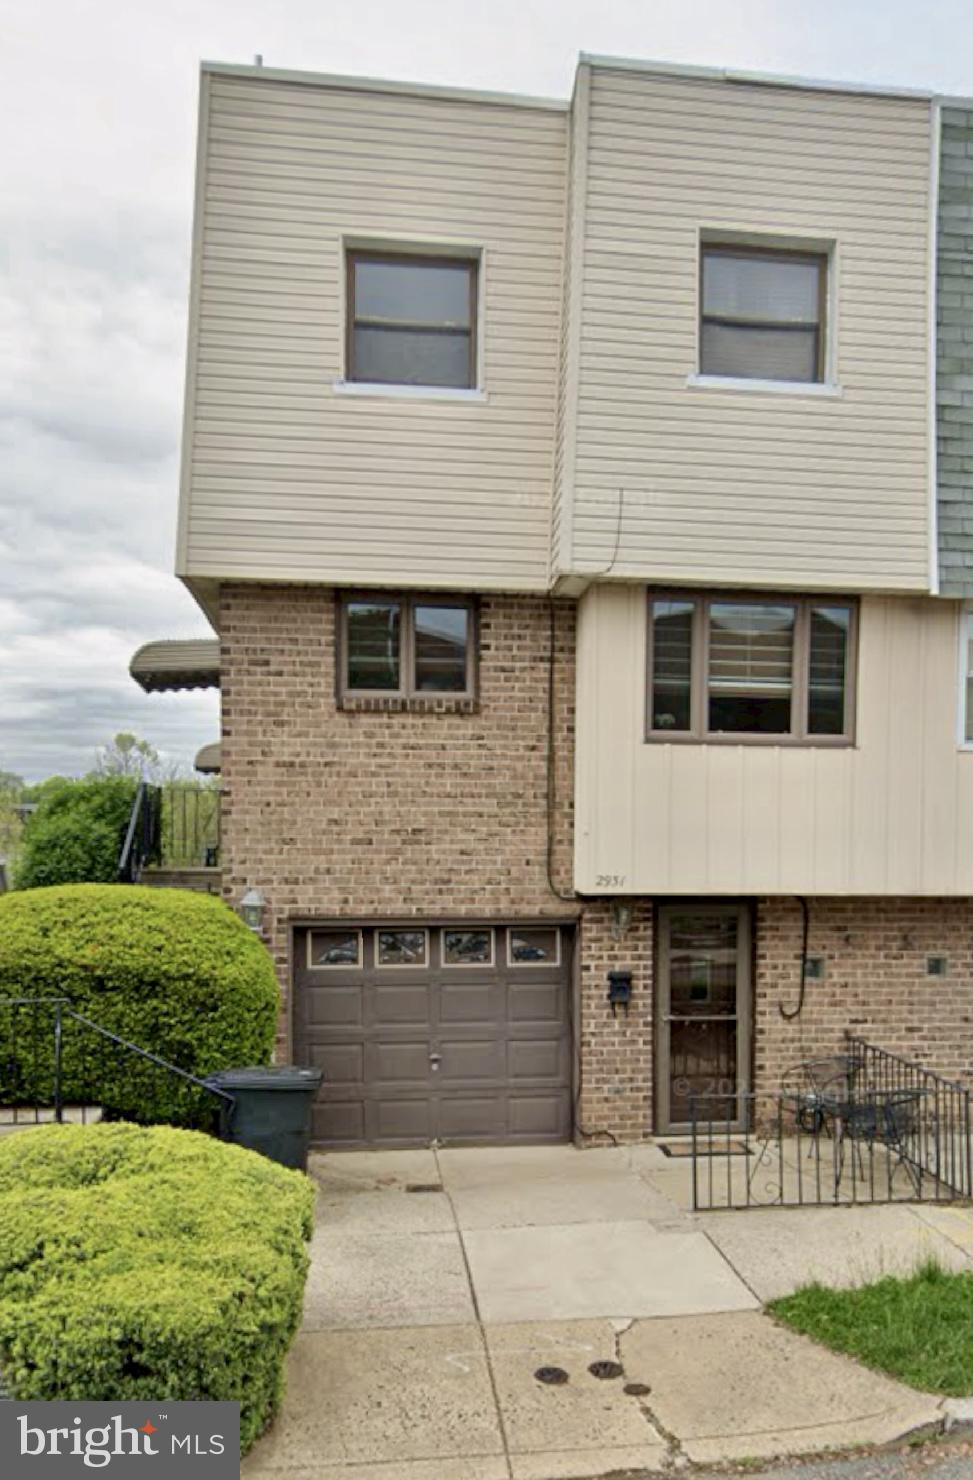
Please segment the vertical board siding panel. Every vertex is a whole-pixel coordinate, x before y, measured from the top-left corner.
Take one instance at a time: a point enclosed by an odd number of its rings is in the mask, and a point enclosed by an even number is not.
[[[808,752],[796,749],[783,749],[780,758],[780,887],[787,892],[800,893],[817,867],[817,839],[815,827],[815,799],[817,778],[814,764],[809,765]]]
[[[853,764],[849,766],[849,751],[822,749],[811,750],[813,785],[809,788],[813,811],[811,865],[814,892],[839,894],[847,891],[849,884],[849,862],[851,799],[851,779]]]
[[[747,892],[762,893],[775,893],[781,890],[781,841],[780,820],[782,801],[781,755],[777,748],[763,745],[750,746],[740,745],[740,753],[744,778],[746,818],[744,840],[744,872],[751,885]]]
[[[618,892],[597,888],[595,875],[632,867],[627,893],[899,895],[973,894],[973,752],[958,752],[955,726],[958,605],[934,599],[865,597],[860,606],[856,744],[834,748],[805,746],[658,744],[643,739],[645,614],[644,590],[603,585],[591,589],[581,601],[581,655],[578,700],[578,815],[581,834],[589,824],[593,843],[585,854],[580,843],[577,887],[581,893]]]
[[[575,570],[603,569],[613,553],[618,488],[625,488],[625,520],[614,573],[629,578],[763,584],[770,569],[776,582],[811,589],[928,590],[927,365],[929,110],[925,100],[804,91],[619,70],[605,64],[592,69],[575,490]],[[834,248],[837,373],[842,393],[829,397],[687,387],[697,367],[698,243],[700,231],[771,235]]]
[[[707,749],[707,789],[710,800],[710,815],[707,839],[706,876],[707,889],[715,893],[734,892],[743,869],[745,823],[743,773],[740,748],[712,746]]]
[[[194,267],[191,360],[193,387],[179,572],[198,581],[209,577],[384,584],[542,591],[549,583],[565,220],[567,110],[338,85],[232,75],[215,71],[207,75],[208,112],[201,162],[201,239]],[[481,399],[344,395],[345,242],[360,244],[444,246],[481,253]]]
[[[706,862],[710,851],[710,831],[712,824],[711,797],[708,768],[704,748],[688,745],[673,745],[668,747],[670,754],[671,782],[671,809],[670,848],[671,860],[670,888],[675,892],[691,894],[702,892],[705,879]]]
[[[921,877],[924,892],[948,893],[956,889],[955,848],[951,846],[956,826],[956,787],[960,756],[955,745],[956,723],[955,707],[944,703],[942,697],[955,692],[957,623],[955,610],[950,603],[936,607],[923,627],[921,687],[917,697],[919,721],[922,727],[921,822]],[[944,765],[942,758],[952,748],[953,765]],[[968,837],[967,847],[973,849],[973,837]]]
[[[579,602],[577,616],[577,651],[575,711],[576,740],[575,745],[575,881],[594,878],[599,813],[597,783],[601,769],[601,759],[599,718],[602,708],[599,675],[600,635],[598,629],[598,603],[593,592],[586,601]]]
[[[866,888],[869,880],[877,894],[889,891],[889,844],[890,820],[888,804],[891,738],[888,707],[893,659],[893,626],[888,599],[871,599],[861,606],[859,628],[856,745],[852,766],[855,781],[849,820],[851,835],[851,878]]]
[[[921,820],[923,767],[921,699],[922,694],[923,624],[916,620],[918,609],[914,602],[900,602],[889,606],[895,661],[891,666],[885,719],[889,758],[889,788],[883,800],[889,815],[888,855],[890,889],[904,895],[915,893],[920,888],[922,832]],[[897,796],[892,794],[892,779],[902,782]],[[924,621],[931,620],[927,610]]]

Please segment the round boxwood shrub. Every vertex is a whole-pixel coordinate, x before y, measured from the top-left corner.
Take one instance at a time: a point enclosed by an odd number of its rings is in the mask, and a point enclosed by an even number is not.
[[[300,1323],[314,1196],[310,1179],[251,1152],[190,1131],[117,1125],[44,1126],[0,1139],[0,1370],[18,1400],[235,1400],[241,1403],[241,1448],[244,1453],[270,1421],[282,1393],[285,1356]]]
[[[201,893],[136,886],[81,884],[14,892],[0,897],[0,998],[65,998],[76,1013],[199,1078],[222,1067],[269,1063],[274,1043],[279,995],[272,962],[263,944],[221,900]],[[69,1102],[101,1106],[113,1115],[141,1121],[168,1120],[196,1125],[208,1097],[195,1091],[179,1097],[172,1078],[68,1017],[63,1024],[62,1097]],[[51,1103],[54,1081],[53,1010],[0,1005],[0,1103]]]

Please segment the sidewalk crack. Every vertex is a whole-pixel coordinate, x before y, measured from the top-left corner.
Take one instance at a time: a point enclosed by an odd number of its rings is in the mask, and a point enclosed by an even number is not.
[[[499,1430],[508,1480],[513,1480],[513,1469],[509,1441],[500,1400],[496,1376],[482,1318],[464,1237],[451,1193],[443,1176],[438,1146],[433,1145],[432,1149],[435,1160],[438,1177],[449,1206],[460,1247],[476,1323],[482,1348]]]
[[[666,1428],[659,1418],[651,1404],[651,1387],[648,1395],[640,1396],[635,1399],[641,1414],[657,1436],[663,1440],[667,1448],[665,1463],[670,1467],[680,1468],[688,1467],[690,1461],[684,1452],[681,1441],[676,1433]],[[622,1348],[623,1338],[639,1323],[633,1318],[621,1329],[614,1329],[614,1358],[624,1369],[625,1365]]]

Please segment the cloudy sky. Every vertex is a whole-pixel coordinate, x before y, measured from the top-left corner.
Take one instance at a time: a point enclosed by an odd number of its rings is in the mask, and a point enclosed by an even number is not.
[[[0,243],[0,767],[35,778],[88,770],[94,748],[118,729],[133,729],[185,764],[219,729],[215,694],[143,696],[127,676],[127,661],[138,643],[154,637],[207,635],[207,623],[172,574],[198,61],[202,58],[249,63],[259,51],[267,64],[566,96],[578,50],[928,87],[973,95],[973,11],[968,0],[524,0],[61,0],[0,0]]]

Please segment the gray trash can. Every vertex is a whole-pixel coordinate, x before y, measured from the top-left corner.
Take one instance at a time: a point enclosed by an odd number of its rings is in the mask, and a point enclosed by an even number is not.
[[[259,1152],[288,1167],[306,1169],[310,1134],[312,1106],[323,1076],[319,1069],[290,1066],[269,1066],[221,1070],[207,1077],[206,1083],[234,1098],[234,1108],[226,1107],[222,1132],[228,1141]]]

